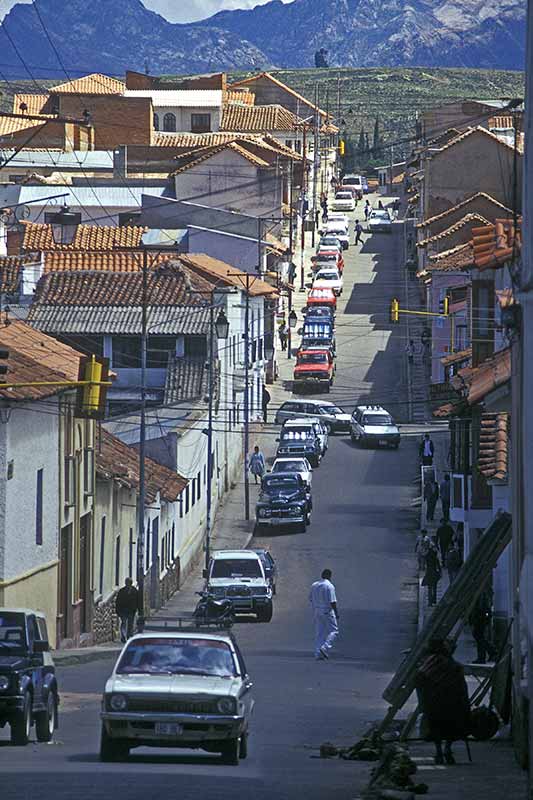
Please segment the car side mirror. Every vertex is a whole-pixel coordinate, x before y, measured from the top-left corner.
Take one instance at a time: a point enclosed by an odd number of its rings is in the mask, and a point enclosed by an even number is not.
[[[50,648],[49,642],[45,640],[38,640],[33,642],[33,654],[41,654],[47,652],[49,652]]]
[[[208,570],[204,568],[202,571],[202,576],[205,580],[206,579],[208,578]]]

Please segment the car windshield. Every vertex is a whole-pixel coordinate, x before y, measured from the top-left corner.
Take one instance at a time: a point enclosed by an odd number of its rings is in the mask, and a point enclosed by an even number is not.
[[[334,406],[321,406],[320,408],[320,412],[324,414],[335,415],[344,413],[344,412],[340,407]]]
[[[363,418],[363,424],[370,426],[377,426],[390,425],[392,424],[392,420],[390,416],[386,414],[373,414],[371,415],[365,415]]]
[[[335,281],[339,281],[339,274],[335,271],[331,271],[325,272],[321,271],[317,273],[315,280]]]
[[[116,670],[117,674],[194,674],[210,676],[233,677],[237,674],[232,653],[227,643],[210,639],[162,638],[155,638],[132,640],[127,647],[121,658]]]
[[[281,438],[284,441],[306,440],[314,437],[314,433],[312,428],[305,428],[291,428],[283,431]]]
[[[263,479],[263,489],[268,492],[269,491],[279,492],[283,493],[287,492],[292,493],[300,489],[300,484],[296,478],[291,476],[277,477],[279,476],[270,476]]]
[[[328,364],[328,359],[326,353],[304,353],[299,356],[298,361],[299,364]]]
[[[20,613],[10,612],[4,612],[0,614],[0,653],[7,653],[15,655],[19,655],[25,652],[27,648],[26,642],[25,623],[24,615]]]
[[[298,459],[296,460],[276,461],[273,466],[273,472],[294,472],[309,471],[303,459]]]
[[[351,192],[340,192],[336,194],[335,199],[339,199],[342,200],[346,199],[348,200],[352,199],[352,195]]]
[[[389,220],[390,220],[389,213],[385,210],[374,210],[372,213],[372,218],[376,219]]]
[[[325,247],[338,247],[340,243],[338,239],[335,237],[325,237],[321,239],[319,246],[320,248]]]
[[[214,559],[210,577],[213,578],[257,578],[262,577],[259,561],[254,558],[232,559]]]
[[[319,251],[316,261],[327,261],[325,262],[334,261],[338,261],[338,253]]]
[[[331,289],[327,288],[319,288],[313,289],[310,293],[310,298],[319,298],[321,299],[334,297]]]

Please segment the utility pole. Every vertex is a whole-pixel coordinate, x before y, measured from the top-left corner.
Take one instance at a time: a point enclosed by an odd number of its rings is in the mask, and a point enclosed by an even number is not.
[[[212,290],[210,303],[209,318],[208,377],[208,417],[207,440],[207,475],[206,522],[205,549],[205,568],[209,569],[212,520],[212,481],[214,469],[213,460],[213,448],[212,444],[213,436],[213,387],[214,329],[214,290]]]
[[[319,123],[318,102],[318,83],[315,83],[315,110],[314,133],[313,173],[313,202],[312,206],[313,210],[312,247],[315,247],[315,225],[317,205],[317,187],[318,173],[320,166],[319,139],[318,128]]]
[[[301,243],[300,266],[300,292],[305,292],[304,258],[305,242],[305,215],[303,212],[303,205],[305,201],[307,177],[307,155],[306,124],[304,121],[303,128],[303,163],[302,186],[302,209],[301,232]],[[313,222],[313,230],[316,217],[316,213]],[[290,358],[290,347],[288,357]],[[290,333],[289,335],[289,343],[290,341]]]
[[[145,620],[145,585],[144,576],[145,526],[144,522],[145,506],[145,459],[146,437],[146,376],[147,354],[147,309],[148,287],[148,251],[143,248],[142,257],[142,298],[141,321],[141,394],[140,417],[139,464],[139,490],[137,516],[137,574],[138,596],[138,630],[143,631]]]
[[[257,272],[260,276],[262,272],[262,245],[263,225],[263,221],[261,217],[258,217],[258,261]]]

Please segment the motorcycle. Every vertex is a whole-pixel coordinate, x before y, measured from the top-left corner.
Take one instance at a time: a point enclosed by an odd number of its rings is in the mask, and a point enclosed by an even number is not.
[[[231,628],[235,621],[235,614],[232,600],[228,598],[217,598],[211,593],[205,590],[196,593],[201,596],[193,615],[194,620],[197,625],[216,625],[220,627]]]

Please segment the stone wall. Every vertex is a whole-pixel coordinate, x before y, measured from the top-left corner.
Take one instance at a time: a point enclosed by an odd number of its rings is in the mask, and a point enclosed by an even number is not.
[[[115,599],[116,595],[114,592],[106,601],[100,602],[94,606],[92,627],[94,644],[100,644],[116,640],[120,638],[118,629],[119,625],[117,616],[115,612]]]

